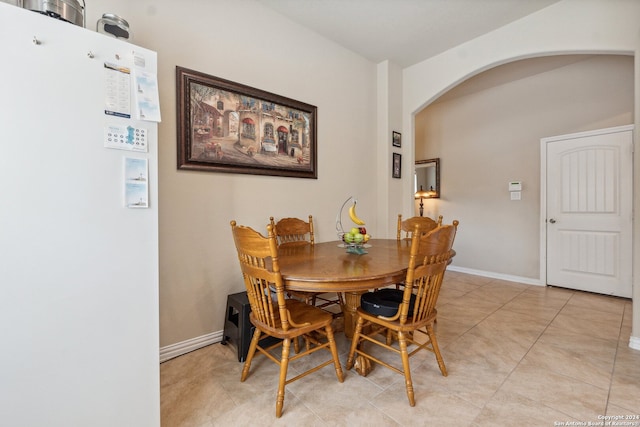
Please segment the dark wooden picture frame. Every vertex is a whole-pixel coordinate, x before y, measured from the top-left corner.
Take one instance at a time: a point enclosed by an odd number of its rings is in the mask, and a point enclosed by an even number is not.
[[[178,66],[176,70],[177,110],[177,169],[306,178],[317,179],[317,108],[312,105]]]
[[[393,153],[392,168],[392,178],[401,178],[401,154],[397,153]]]
[[[395,147],[401,147],[401,133],[394,131],[392,131],[392,145]]]
[[[433,158],[431,159],[415,161],[415,191],[423,190],[429,192],[429,198],[440,198],[440,158]]]

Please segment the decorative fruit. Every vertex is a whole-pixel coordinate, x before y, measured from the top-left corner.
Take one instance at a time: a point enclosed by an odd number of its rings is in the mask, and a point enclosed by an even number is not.
[[[352,229],[351,227],[350,234],[355,235],[359,233],[360,233],[359,228],[353,227]]]
[[[364,235],[360,233],[358,233],[353,235],[353,242],[356,243],[362,243],[364,240]]]
[[[354,235],[350,233],[345,233],[343,237],[344,242],[347,243],[353,243],[354,241]]]
[[[356,206],[356,202],[354,201],[353,205],[349,208],[349,215],[352,221],[357,225],[365,225],[365,222],[359,218],[356,214],[355,210]]]
[[[358,229],[360,233],[364,235],[365,234],[367,234],[366,228],[364,227],[359,227]]]
[[[368,234],[364,234],[363,238],[363,242],[366,243],[370,240],[371,236]]]

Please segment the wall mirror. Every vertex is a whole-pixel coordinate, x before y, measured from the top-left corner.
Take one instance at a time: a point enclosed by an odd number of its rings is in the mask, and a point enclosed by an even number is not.
[[[414,193],[420,191],[421,189],[429,193],[430,198],[440,198],[440,181],[439,158],[435,158],[433,159],[415,161],[414,189]]]

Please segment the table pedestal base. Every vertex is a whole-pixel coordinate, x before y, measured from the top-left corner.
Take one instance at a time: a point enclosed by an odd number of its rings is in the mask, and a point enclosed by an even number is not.
[[[365,292],[345,292],[345,306],[342,307],[344,316],[344,333],[347,338],[352,339],[354,334],[357,321],[357,309],[360,305],[360,301],[361,295]],[[367,358],[360,356],[356,356],[354,367],[357,373],[362,376],[366,376],[372,369],[371,363]]]
[[[371,372],[372,368],[371,363],[368,359],[362,356],[356,356],[354,363],[354,367],[357,373],[362,376],[367,376],[367,374]]]
[[[344,316],[344,333],[347,338],[352,338],[355,330],[355,326],[357,321],[357,309],[360,305],[360,297],[365,292],[345,292],[344,295],[345,304],[342,308]]]

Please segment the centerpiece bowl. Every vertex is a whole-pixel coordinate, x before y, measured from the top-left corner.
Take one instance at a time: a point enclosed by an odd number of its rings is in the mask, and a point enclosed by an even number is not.
[[[347,253],[356,254],[360,255],[368,253],[366,249],[372,246],[361,241],[359,242],[350,241],[349,233],[339,233],[338,236],[342,243],[337,246],[345,248]]]

